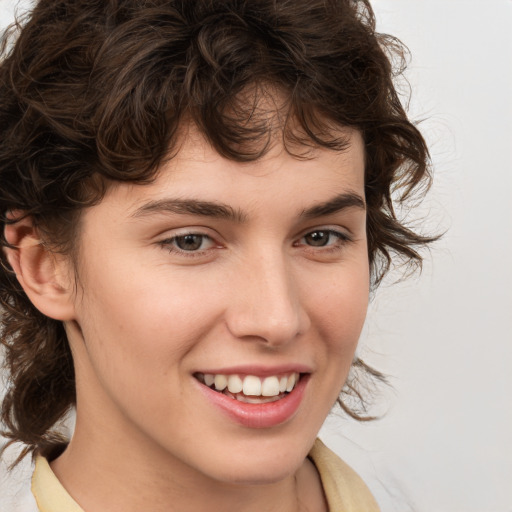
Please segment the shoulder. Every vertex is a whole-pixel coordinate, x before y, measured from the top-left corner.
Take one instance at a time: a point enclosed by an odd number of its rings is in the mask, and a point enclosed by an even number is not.
[[[368,488],[359,475],[318,439],[317,439],[309,455],[317,470],[320,476],[330,511],[335,512],[358,512],[362,510],[366,512],[378,512],[379,508],[373,496]]]

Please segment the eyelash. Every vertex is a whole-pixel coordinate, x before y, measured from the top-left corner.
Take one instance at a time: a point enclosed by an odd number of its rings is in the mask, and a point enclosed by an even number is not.
[[[212,237],[203,233],[193,232],[188,232],[186,233],[180,234],[167,239],[161,241],[160,245],[166,249],[171,253],[180,255],[191,258],[203,256],[210,248],[205,249],[193,250],[186,250],[179,247],[176,244],[178,240],[183,239],[190,236],[201,237],[201,246],[205,240],[209,240],[213,246],[215,246],[215,242]]]
[[[308,236],[321,233],[329,236],[328,241],[330,241],[332,236],[336,239],[334,244],[326,245],[320,245],[318,246],[306,244],[305,245],[312,250],[317,251],[317,247],[323,253],[328,252],[332,252],[340,250],[348,243],[354,241],[350,236],[343,232],[328,228],[324,229],[318,228],[304,234],[299,240],[299,241],[304,239]],[[298,246],[300,242],[296,242],[293,246]]]
[[[212,237],[206,234],[197,232],[188,232],[165,239],[161,241],[160,245],[173,254],[177,254],[188,258],[201,257],[205,255],[212,247],[215,247],[215,242]],[[316,253],[329,253],[342,250],[345,245],[353,241],[352,237],[343,232],[328,228],[324,229],[319,228],[307,232],[298,239],[293,245],[295,247],[303,246]],[[176,245],[178,240],[183,239],[190,236],[201,237],[201,245],[207,240],[211,241],[211,246],[205,249],[189,250],[182,249]],[[306,237],[321,233],[329,236],[328,243],[333,236],[336,240],[332,244],[315,246],[301,243]],[[223,247],[218,245],[217,248]]]

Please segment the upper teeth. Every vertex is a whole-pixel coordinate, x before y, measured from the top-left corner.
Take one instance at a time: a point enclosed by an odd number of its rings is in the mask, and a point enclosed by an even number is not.
[[[270,376],[262,378],[253,375],[241,376],[236,374],[232,375],[216,374],[203,374],[202,379],[206,385],[210,387],[214,386],[217,391],[222,391],[226,389],[231,393],[235,394],[243,392],[244,395],[251,396],[262,396],[267,397],[276,396],[282,393],[292,391],[299,379],[299,374],[295,372],[287,375],[275,376]]]

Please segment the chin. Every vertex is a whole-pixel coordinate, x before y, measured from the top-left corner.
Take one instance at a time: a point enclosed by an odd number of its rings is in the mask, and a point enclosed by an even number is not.
[[[233,472],[229,472],[223,475],[218,479],[225,483],[240,486],[263,486],[275,484],[284,480],[294,475],[302,465],[305,459],[301,459],[298,463],[290,464],[279,464],[279,466],[263,466],[259,464],[255,467],[250,467],[249,464],[237,471]]]
[[[213,478],[226,484],[243,485],[272,485],[292,476],[298,471],[303,464],[310,447],[286,447],[286,442],[282,442],[280,447],[264,446],[248,451],[238,451],[234,445],[232,451],[233,456],[222,459],[218,458],[213,461],[216,476]]]

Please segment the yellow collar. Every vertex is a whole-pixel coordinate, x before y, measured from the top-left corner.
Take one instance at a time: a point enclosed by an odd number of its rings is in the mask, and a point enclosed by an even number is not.
[[[84,512],[82,508],[74,501],[64,488],[53,472],[47,460],[41,456],[36,456],[35,467],[32,479],[31,489],[40,512]]]

